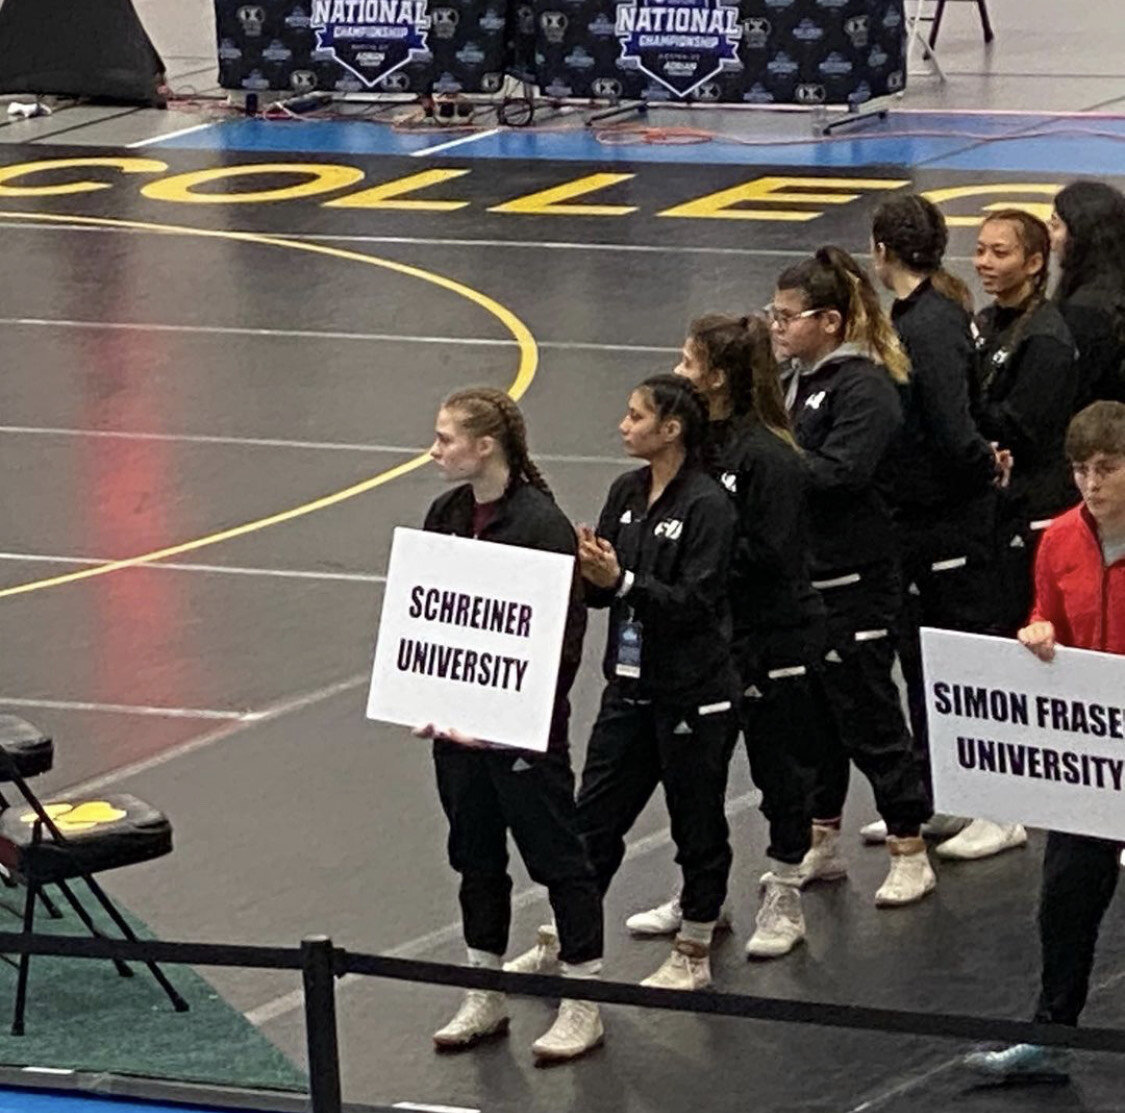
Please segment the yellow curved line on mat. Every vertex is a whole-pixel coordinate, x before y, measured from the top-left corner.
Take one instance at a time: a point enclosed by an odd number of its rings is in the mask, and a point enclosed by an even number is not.
[[[493,299],[467,285],[411,265],[317,243],[311,243],[254,233],[205,229],[108,218],[0,211],[0,219],[9,219],[125,228],[162,233],[232,240],[307,252],[378,267],[439,286],[480,306],[503,324],[519,346],[519,366],[507,393],[519,400],[532,382],[538,365],[538,349],[531,331],[515,314]],[[377,488],[426,464],[430,457],[424,453],[361,482],[290,509],[188,541],[121,560],[0,590],[0,599],[85,580],[187,553],[282,524],[334,505]]]

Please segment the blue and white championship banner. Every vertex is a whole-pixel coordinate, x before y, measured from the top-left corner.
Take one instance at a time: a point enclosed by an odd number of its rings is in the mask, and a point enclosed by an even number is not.
[[[905,88],[905,20],[902,0],[567,0],[536,0],[536,76],[541,89],[550,96],[763,104],[852,105]]]
[[[247,91],[326,92],[441,92],[492,93],[500,90],[508,57],[508,0],[259,0],[249,3],[238,0],[216,0],[216,11],[220,84],[225,88]]]

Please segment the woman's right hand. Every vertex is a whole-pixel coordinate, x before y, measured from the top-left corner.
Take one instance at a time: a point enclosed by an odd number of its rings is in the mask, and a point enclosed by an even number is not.
[[[1055,629],[1052,623],[1048,621],[1036,621],[1018,631],[1017,637],[1020,642],[1043,661],[1049,662],[1054,659],[1056,646]]]

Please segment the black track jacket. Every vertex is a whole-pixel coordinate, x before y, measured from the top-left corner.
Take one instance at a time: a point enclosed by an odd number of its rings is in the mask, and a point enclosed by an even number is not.
[[[624,474],[613,483],[598,522],[597,533],[614,545],[621,568],[633,574],[632,586],[625,595],[586,583],[586,600],[593,607],[611,607],[603,671],[606,680],[617,685],[626,697],[684,706],[730,699],[736,685],[732,664],[728,580],[736,527],[735,511],[723,489],[700,468],[685,464],[651,507],[647,506],[652,472],[647,466]],[[620,679],[615,672],[620,624],[632,618],[643,625],[641,679]]]
[[[716,475],[733,499],[739,518],[730,578],[730,593],[735,640],[768,638],[775,632],[803,627],[823,614],[823,604],[810,583],[807,508],[808,477],[800,453],[758,422],[712,421],[711,432],[716,454]]]
[[[1078,384],[1074,341],[1056,305],[1044,301],[1018,326],[1020,311],[990,305],[976,316],[978,367],[976,418],[983,434],[1013,452],[1014,463],[1009,493],[1030,521],[1051,518],[1079,500],[1064,453],[1065,432],[1073,411]]]
[[[801,376],[794,405],[795,430],[810,478],[811,571],[814,581],[893,559],[896,553],[895,534],[889,505],[884,495],[889,450],[904,422],[897,388],[886,370],[863,356],[843,353],[837,358],[830,357],[816,371]]]
[[[975,372],[975,356],[968,312],[933,288],[928,278],[907,298],[896,300],[890,315],[911,360],[910,382],[902,388],[904,426],[894,452],[891,495],[896,508],[907,521],[958,510],[963,504],[988,492],[996,474],[992,449],[975,425],[970,408],[970,392]]]
[[[555,502],[540,490],[523,481],[516,481],[500,500],[495,517],[483,530],[479,540],[577,556],[577,541],[573,526]],[[551,750],[566,751],[570,710],[569,694],[580,664],[587,619],[580,578],[576,565],[565,629],[549,744]],[[472,538],[474,499],[471,485],[463,484],[443,494],[430,507],[424,523],[424,530]]]
[[[1056,303],[1073,337],[1078,353],[1078,385],[1072,409],[1077,412],[1094,401],[1105,400],[1125,401],[1125,345],[1117,334],[1116,315],[1118,296],[1113,289],[1095,281],[1080,285],[1070,296]]]

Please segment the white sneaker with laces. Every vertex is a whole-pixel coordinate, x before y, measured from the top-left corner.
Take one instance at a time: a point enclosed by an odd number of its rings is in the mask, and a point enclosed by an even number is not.
[[[636,913],[627,918],[625,926],[634,935],[649,936],[668,935],[678,933],[683,921],[682,909],[678,895],[666,903],[644,911]],[[731,915],[728,909],[722,908],[715,924],[715,931],[731,930],[732,925]]]
[[[966,818],[937,813],[921,826],[921,834],[925,839],[938,840],[948,839],[962,831],[971,821]],[[866,825],[860,829],[860,835],[863,842],[870,845],[885,843],[887,838],[887,826],[885,821],[880,819]]]
[[[647,987],[682,990],[701,990],[709,987],[712,981],[709,960],[709,948],[705,945],[682,939],[677,939],[669,956],[658,970],[639,984]]]
[[[999,824],[983,819],[974,819],[960,833],[939,845],[935,850],[939,857],[958,860],[975,860],[995,855],[1007,850],[1023,846],[1028,842],[1027,830],[1020,824]]]
[[[798,869],[799,888],[803,888],[810,883],[818,881],[835,881],[843,879],[847,876],[847,861],[839,854],[840,831],[836,828],[814,824],[812,828],[812,843]],[[768,871],[760,877],[760,884],[765,885],[775,878],[773,871]]]
[[[456,1014],[446,1025],[433,1034],[433,1042],[439,1050],[456,1050],[468,1048],[485,1039],[507,1033],[509,1023],[506,996],[498,991],[468,990]]]
[[[747,957],[762,959],[780,957],[790,952],[805,938],[806,931],[801,904],[800,889],[798,885],[775,878],[766,883],[761,907],[757,915],[755,931],[745,947]]]
[[[604,1040],[604,1028],[597,1004],[592,1002],[562,999],[556,1019],[550,1029],[532,1044],[532,1052],[538,1062],[561,1062],[575,1058],[600,1045]]]
[[[551,924],[539,926],[537,940],[534,946],[503,965],[504,972],[531,974],[553,974],[558,972],[560,959],[560,945],[556,927]]]
[[[924,841],[920,836],[912,838],[897,838],[889,835],[887,842],[890,858],[890,869],[884,882],[876,893],[875,902],[878,907],[896,907],[911,904],[920,900],[936,887],[936,877],[929,862]]]

